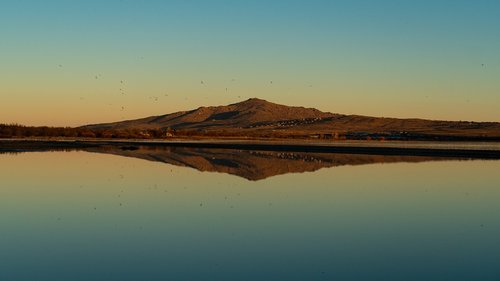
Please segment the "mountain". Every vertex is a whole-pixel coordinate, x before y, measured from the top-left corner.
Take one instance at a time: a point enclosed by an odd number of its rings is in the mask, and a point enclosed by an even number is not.
[[[276,104],[261,99],[253,98],[245,101],[224,106],[201,107],[195,110],[178,112],[164,115],[112,123],[96,124],[81,127],[94,130],[151,129],[174,129],[178,131],[187,131],[205,133],[209,132],[252,136],[273,135],[281,136],[346,135],[354,138],[367,135],[408,136],[428,136],[486,138],[500,138],[500,123],[494,122],[437,121],[418,119],[405,119],[372,117],[355,115],[347,115],[324,112],[311,108],[295,107]]]
[[[233,129],[250,128],[255,125],[270,122],[274,122],[284,120],[305,119],[326,118],[336,116],[335,114],[327,113],[322,112],[316,109],[299,107],[292,107],[273,103],[260,99],[254,98],[242,102],[223,106],[201,107],[197,109],[189,111],[183,111],[170,114],[120,122],[84,126],[87,128],[94,129],[123,129],[128,128],[151,129],[167,128],[188,129],[233,128]]]

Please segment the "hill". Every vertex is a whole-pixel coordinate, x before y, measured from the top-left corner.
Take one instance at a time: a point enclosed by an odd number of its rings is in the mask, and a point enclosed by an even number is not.
[[[405,119],[372,117],[355,115],[346,115],[323,112],[313,108],[295,107],[276,104],[260,99],[255,98],[225,106],[200,107],[194,110],[119,122],[88,125],[81,128],[96,130],[165,130],[169,129],[181,132],[218,135],[295,137],[299,136],[329,138],[345,137],[350,138],[382,137],[398,139],[406,138],[410,139],[436,137],[447,139],[457,138],[500,139],[500,123],[494,122],[438,121],[418,119]]]
[[[183,111],[159,116],[155,116],[134,120],[119,122],[84,126],[85,128],[94,129],[122,129],[126,128],[143,129],[156,129],[169,127],[179,129],[211,129],[222,128],[245,129],[252,128],[260,124],[279,121],[301,119],[309,119],[326,118],[336,116],[335,114],[327,113],[322,112],[316,109],[299,107],[292,107],[268,102],[264,100],[254,98],[242,102],[223,106],[200,107],[194,110],[188,111]]]

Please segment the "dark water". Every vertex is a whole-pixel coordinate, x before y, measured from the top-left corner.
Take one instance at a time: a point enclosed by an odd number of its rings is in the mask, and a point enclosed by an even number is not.
[[[500,280],[500,161],[356,155],[308,154],[217,150],[149,149],[130,151],[111,149],[95,151],[45,152],[13,154],[0,154],[0,280],[454,280]]]

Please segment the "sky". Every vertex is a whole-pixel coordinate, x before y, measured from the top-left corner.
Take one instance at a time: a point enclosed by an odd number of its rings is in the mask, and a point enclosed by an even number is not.
[[[146,0],[142,1],[122,0],[3,0],[0,4],[0,123],[18,123],[28,125],[73,126],[158,115],[210,105],[224,105],[255,97],[282,104],[312,107],[335,113],[448,120],[500,121],[500,1],[474,0],[452,0],[328,0],[276,1],[262,0],[247,1],[211,0]]]

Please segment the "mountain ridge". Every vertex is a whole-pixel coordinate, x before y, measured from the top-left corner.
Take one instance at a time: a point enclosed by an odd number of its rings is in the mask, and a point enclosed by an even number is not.
[[[239,135],[255,135],[270,134],[284,136],[298,136],[316,134],[326,134],[330,135],[345,134],[357,135],[370,134],[388,134],[392,135],[413,134],[448,136],[491,137],[500,137],[500,123],[496,122],[443,121],[412,118],[405,119],[401,118],[375,117],[324,112],[314,108],[309,108],[283,105],[256,98],[252,98],[244,101],[223,106],[203,106],[192,110],[117,122],[87,125],[80,128],[96,130],[121,130],[134,129],[138,130],[159,129],[164,130],[169,129],[205,133],[225,133]]]
[[[223,106],[203,106],[192,110],[175,112],[173,113],[117,122],[85,125],[81,127],[88,128],[111,128],[116,129],[130,127],[149,129],[168,126],[173,128],[186,126],[186,123],[196,123],[231,120],[228,125],[238,123],[248,125],[261,122],[270,121],[292,120],[297,118],[319,118],[330,117],[338,115],[333,113],[323,112],[317,109],[294,106],[281,105],[256,98],[252,98],[244,101]]]

